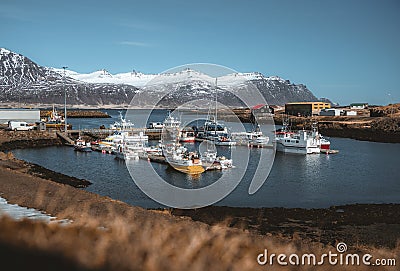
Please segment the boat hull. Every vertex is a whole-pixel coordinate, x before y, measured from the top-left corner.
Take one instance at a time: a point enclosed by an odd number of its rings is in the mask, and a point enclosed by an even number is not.
[[[74,147],[75,152],[76,151],[83,152],[90,152],[92,151],[91,147]]]
[[[187,142],[189,143],[197,141],[195,139],[195,137],[183,137],[178,141],[183,142]]]
[[[307,153],[307,149],[304,145],[304,147],[296,146],[288,146],[281,144],[283,143],[278,142],[276,145],[276,150],[279,152],[287,153],[296,154],[306,155]]]
[[[191,165],[189,166],[181,165],[171,162],[168,163],[175,169],[184,173],[189,174],[200,174],[204,172],[205,170],[203,166],[199,165]]]
[[[215,141],[214,144],[218,146],[235,146],[236,144],[236,142],[234,141]]]

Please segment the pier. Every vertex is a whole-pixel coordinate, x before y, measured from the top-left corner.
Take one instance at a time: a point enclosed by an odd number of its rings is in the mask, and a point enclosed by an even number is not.
[[[115,133],[116,132],[120,132],[120,130],[110,129],[84,129],[80,130],[67,130],[66,133],[62,131],[56,130],[55,132],[57,137],[61,138],[67,145],[74,145],[74,138],[76,138],[80,135],[82,136],[86,136],[97,139],[102,139]],[[128,132],[130,134],[138,134],[143,131],[143,134],[148,136],[149,140],[157,140],[161,139],[162,129],[158,129],[136,128],[131,128],[133,129],[124,130],[124,132]]]
[[[84,129],[80,130],[68,130],[68,135],[77,135],[77,134],[89,136],[93,138],[104,138],[113,134],[120,131],[121,130],[109,129]],[[157,129],[137,128],[130,128],[132,129],[125,130],[123,131],[134,134],[138,134],[142,132],[149,137],[150,140],[157,140],[161,139],[162,129]]]
[[[56,133],[57,137],[61,138],[63,141],[70,145],[73,145],[74,144],[74,140],[72,140],[69,136],[69,135],[64,132],[57,131]]]

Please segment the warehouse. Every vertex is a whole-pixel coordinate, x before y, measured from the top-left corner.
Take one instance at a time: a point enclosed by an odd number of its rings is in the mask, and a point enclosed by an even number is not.
[[[40,120],[40,110],[38,109],[0,109],[0,123],[3,124],[7,124],[9,120],[10,121],[24,121],[28,123],[32,123],[39,122]]]
[[[308,116],[317,115],[319,114],[321,110],[330,108],[331,107],[331,103],[317,102],[298,102],[294,103],[289,103],[285,104],[285,113],[289,115],[300,116]]]

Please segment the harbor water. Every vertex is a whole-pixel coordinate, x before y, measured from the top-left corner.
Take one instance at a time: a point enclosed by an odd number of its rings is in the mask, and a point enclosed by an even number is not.
[[[251,177],[246,174],[234,191],[214,205],[240,207],[257,207],[324,208],[336,205],[360,203],[400,203],[400,183],[398,179],[398,155],[400,151],[400,144],[380,143],[370,142],[341,138],[330,138],[332,148],[341,151],[337,154],[292,155],[277,153],[270,173],[262,187],[253,195],[248,194]],[[96,152],[86,153],[76,152],[70,147],[58,146],[35,149],[22,149],[12,151],[16,157],[74,177],[86,179],[93,183],[86,190],[129,203],[147,208],[165,207],[151,199],[138,188],[130,176],[124,161],[118,160],[113,155]],[[235,174],[235,168],[222,171],[208,171],[197,177],[192,177],[177,171],[165,164],[152,163],[153,168],[162,177],[175,186],[186,188],[194,188],[207,186],[224,174]],[[117,110],[109,110],[110,119],[70,119],[75,128],[97,128],[103,124],[107,126],[115,121],[119,114]],[[236,146],[236,150],[250,153],[248,167],[250,171],[257,167],[260,149],[249,149],[243,146]],[[151,121],[162,121],[165,116],[163,112],[155,116]],[[229,147],[219,147],[218,151],[223,154],[229,155]],[[144,160],[140,160],[136,163],[151,163]]]

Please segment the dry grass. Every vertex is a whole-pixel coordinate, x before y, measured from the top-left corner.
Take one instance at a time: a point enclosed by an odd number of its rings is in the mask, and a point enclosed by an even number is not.
[[[239,230],[227,228],[223,223],[213,226],[185,219],[176,218],[170,215],[146,211],[140,220],[138,214],[132,211],[121,214],[110,205],[104,215],[93,215],[94,206],[84,205],[80,212],[79,219],[68,225],[50,224],[25,220],[18,222],[5,218],[0,219],[0,243],[16,246],[22,248],[60,255],[67,261],[75,263],[82,268],[91,269],[122,270],[261,270],[371,270],[372,267],[362,266],[358,267],[332,266],[326,265],[317,267],[303,266],[295,268],[291,267],[269,266],[259,266],[256,261],[257,255],[267,249],[272,253],[298,254],[313,253],[320,255],[329,251],[336,252],[335,248],[314,243],[303,243],[300,238],[289,243],[279,238],[253,235]],[[400,246],[392,250],[367,247],[351,247],[352,252],[363,253],[371,253],[374,257],[389,258],[399,257]],[[372,270],[397,270],[392,267],[373,269]],[[64,214],[77,210],[72,208]]]

